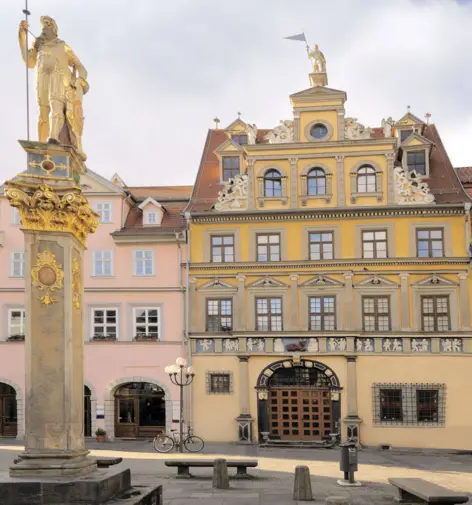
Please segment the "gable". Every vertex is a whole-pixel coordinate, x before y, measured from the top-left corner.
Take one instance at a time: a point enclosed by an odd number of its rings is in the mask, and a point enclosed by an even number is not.
[[[207,282],[198,288],[196,289],[201,290],[224,290],[231,289],[235,291],[237,291],[237,287],[233,285],[221,280],[217,278],[215,278]]]
[[[410,112],[407,112],[401,119],[396,122],[396,126],[422,125],[426,124],[426,123]]]
[[[304,99],[318,100],[329,100],[333,99],[342,100],[343,103],[347,99],[347,95],[344,91],[326,87],[320,86],[311,87],[296,93],[290,95],[290,99],[295,103]]]
[[[310,287],[314,286],[319,287],[326,287],[330,286],[333,287],[337,286],[342,287],[343,283],[339,281],[323,274],[319,274],[305,281],[300,285],[303,287]]]
[[[126,184],[122,178],[116,173],[111,177],[110,181],[115,185],[122,188],[126,187]]]
[[[246,130],[246,123],[239,118],[238,118],[229,125],[224,129],[228,134],[232,133],[241,132],[245,132]]]
[[[401,145],[402,148],[418,146],[423,146],[428,147],[432,145],[433,145],[433,143],[427,139],[415,132],[415,133],[411,134]]]
[[[85,173],[81,175],[80,180],[80,186],[82,187],[84,194],[95,194],[93,193],[116,195],[123,195],[124,193],[123,189],[121,188],[89,169]]]
[[[245,151],[244,150],[239,144],[235,143],[232,139],[229,139],[226,141],[217,148],[214,152],[220,154],[224,152],[233,152],[242,153]]]
[[[413,284],[415,286],[457,286],[458,283],[445,278],[440,275],[434,274],[418,281]]]
[[[280,281],[270,277],[264,277],[264,278],[257,280],[254,282],[248,285],[248,288],[288,288],[288,285]]]
[[[390,280],[385,278],[385,277],[374,274],[369,276],[363,280],[355,284],[355,287],[377,287],[375,286],[384,287],[398,287],[398,284]]]

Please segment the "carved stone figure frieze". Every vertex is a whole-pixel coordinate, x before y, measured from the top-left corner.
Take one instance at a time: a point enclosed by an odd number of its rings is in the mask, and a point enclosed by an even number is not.
[[[274,340],[274,352],[285,352],[285,347],[281,338],[278,338]]]
[[[32,48],[28,49],[26,45],[26,34],[29,26],[27,21],[21,21],[19,29],[19,38],[21,54],[29,68],[36,68],[36,89],[39,112],[38,125],[38,141],[60,144],[60,136],[65,120],[69,136],[66,143],[71,143],[82,157],[86,158],[82,148],[82,138],[84,118],[82,108],[82,97],[88,92],[87,71],[72,49],[62,40],[58,38],[58,28],[56,22],[48,16],[41,16],[42,33],[34,40]]]
[[[440,343],[441,345],[441,352],[450,353],[458,353],[462,352],[463,348],[463,346],[462,339],[458,338],[443,338]]]
[[[384,352],[402,352],[403,350],[403,342],[401,338],[384,338],[382,344],[382,348]]]
[[[340,338],[329,338],[328,341],[328,350],[331,352],[339,351],[343,352],[346,351],[347,347],[347,342],[346,338],[342,337]]]
[[[224,352],[238,352],[239,350],[239,343],[238,339],[223,339],[223,348]]]
[[[215,349],[215,343],[214,339],[198,339],[196,343],[197,352],[213,352]]]
[[[252,145],[256,144],[257,131],[257,127],[256,124],[246,124],[246,128],[245,129],[247,136],[247,144]]]
[[[214,206],[215,211],[231,210],[236,211],[247,209],[248,201],[248,176],[245,174],[239,174],[227,181],[218,196],[217,201]]]
[[[357,118],[351,118],[347,117],[344,122],[345,126],[345,139],[356,140],[366,139],[370,139],[372,135],[373,131],[370,127],[366,127],[362,124],[357,122]]]
[[[392,118],[393,117],[389,117],[386,119],[382,119],[381,124],[381,125],[383,129],[384,137],[388,138],[392,136],[392,132],[393,126],[395,122]]]
[[[395,186],[395,195],[397,203],[402,204],[416,204],[420,203],[427,204],[435,203],[435,198],[426,182],[422,180],[420,175],[414,170],[406,170],[402,167],[399,166],[394,168]]]
[[[317,338],[309,338],[308,347],[307,346],[307,351],[313,353],[318,353],[319,351],[319,343]]]
[[[274,128],[273,130],[266,134],[264,138],[268,140],[272,144],[293,142],[294,138],[293,127],[293,120],[281,120],[279,125]]]
[[[428,352],[430,349],[430,340],[425,338],[421,339],[417,338],[412,338],[411,341],[411,346],[412,352]]]
[[[248,338],[246,341],[246,347],[248,352],[265,352],[265,339],[261,338]]]
[[[357,338],[356,341],[356,352],[373,352],[374,350],[374,339],[370,338]]]

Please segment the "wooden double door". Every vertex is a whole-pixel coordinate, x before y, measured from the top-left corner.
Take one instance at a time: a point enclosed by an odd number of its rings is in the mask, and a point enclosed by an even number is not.
[[[328,439],[332,429],[332,407],[331,394],[329,389],[314,388],[309,386],[303,387],[291,388],[274,388],[269,390],[269,413],[271,437],[283,440],[321,440]]]
[[[15,389],[5,384],[0,384],[0,436],[13,437],[17,435],[18,426],[17,425],[17,402]]]

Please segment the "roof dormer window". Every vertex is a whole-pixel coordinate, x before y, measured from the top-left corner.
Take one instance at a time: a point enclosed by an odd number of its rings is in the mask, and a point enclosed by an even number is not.
[[[402,143],[413,133],[413,129],[402,129],[404,130],[400,130],[400,143]]]
[[[245,134],[235,134],[233,135],[232,136],[232,141],[237,144],[240,145],[247,145],[248,143],[248,136]]]
[[[157,220],[158,222],[157,216],[157,212],[155,211],[148,211],[144,213],[144,224],[147,225],[157,225]]]
[[[424,150],[419,151],[412,151],[406,153],[407,160],[406,161],[408,170],[411,171],[415,170],[418,174],[426,176],[427,175],[426,164],[426,154]]]

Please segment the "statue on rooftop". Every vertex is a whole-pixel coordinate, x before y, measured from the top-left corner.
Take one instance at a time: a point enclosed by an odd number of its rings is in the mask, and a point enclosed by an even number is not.
[[[307,45],[307,52],[310,59],[313,65],[313,73],[326,73],[326,60],[323,54],[319,49],[316,43],[311,51]]]
[[[82,150],[83,115],[82,108],[82,96],[90,90],[87,81],[87,71],[73,51],[64,41],[58,38],[58,28],[56,22],[48,16],[41,16],[42,33],[35,40],[31,48],[27,49],[26,36],[29,26],[27,21],[21,21],[19,29],[19,40],[22,57],[29,68],[36,68],[36,87],[39,112],[38,125],[38,141],[59,144],[59,136],[66,120],[71,144],[85,160],[85,155]]]

